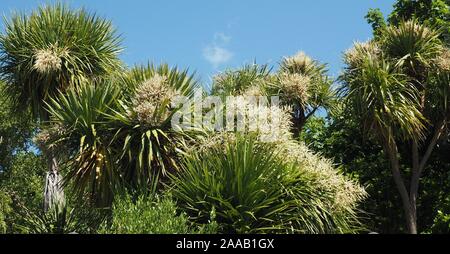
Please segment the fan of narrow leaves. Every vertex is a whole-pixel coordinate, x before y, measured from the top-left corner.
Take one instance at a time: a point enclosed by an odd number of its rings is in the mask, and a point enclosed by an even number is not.
[[[212,94],[217,95],[235,95],[240,94],[252,87],[256,87],[265,85],[271,78],[270,74],[271,70],[267,65],[262,65],[253,64],[249,65],[245,65],[243,68],[236,70],[228,70],[215,76],[213,80],[212,90]]]
[[[377,134],[383,137],[393,134],[398,135],[405,139],[412,139],[419,140],[424,138],[425,132],[425,126],[436,120],[441,121],[448,112],[448,99],[447,92],[449,88],[448,73],[445,68],[446,48],[439,39],[439,32],[421,24],[414,20],[402,22],[397,26],[389,26],[382,34],[381,39],[362,44],[357,43],[354,47],[345,54],[344,59],[347,65],[346,69],[341,78],[344,82],[343,90],[348,94],[347,99],[358,112],[366,126],[377,130]]]
[[[286,152],[279,149],[274,143],[259,143],[253,135],[225,135],[221,141],[214,145],[191,152],[185,157],[182,174],[173,175],[172,193],[184,210],[198,223],[203,223],[208,220],[210,211],[214,209],[217,215],[216,219],[225,233],[313,233],[354,232],[358,227],[357,216],[355,210],[355,204],[365,195],[363,190],[340,189],[344,192],[350,190],[351,197],[337,197],[333,188],[327,187],[331,180],[327,182],[317,181],[324,175],[318,175],[320,170],[303,170],[303,167],[313,167],[321,164],[314,165],[306,164],[305,159],[289,160],[277,152]],[[348,182],[347,188],[353,184]],[[341,178],[336,180],[342,182]]]
[[[5,33],[0,35],[0,74],[8,83],[7,89],[19,108],[31,106],[35,116],[47,120],[47,113],[44,108],[45,102],[56,95],[59,90],[63,91],[72,85],[103,76],[120,67],[121,65],[117,55],[121,51],[120,40],[110,22],[84,10],[72,10],[60,3],[53,5],[47,5],[40,7],[29,15],[16,14],[9,20],[5,20]]]
[[[413,137],[419,139],[422,137],[424,128],[424,119],[421,113],[416,106],[418,103],[418,92],[411,80],[405,75],[397,72],[395,68],[383,59],[379,59],[370,55],[366,55],[363,63],[352,76],[347,78],[347,84],[348,94],[347,99],[360,114],[364,118],[365,126],[376,130],[380,130],[390,126],[397,126],[396,130],[392,129],[390,130],[405,138]]]
[[[417,77],[423,75],[432,62],[441,52],[439,37],[439,33],[437,31],[420,24],[415,20],[409,20],[411,21],[402,22],[397,26],[389,26],[384,33],[380,43],[382,48],[386,52],[387,56],[396,60],[396,65],[407,68],[407,74]]]
[[[172,116],[181,109],[171,103],[176,95],[192,96],[197,85],[193,75],[188,75],[186,70],[180,71],[176,68],[170,68],[165,64],[156,67],[150,64],[146,66],[138,66],[132,69],[120,82],[125,85],[124,97],[120,102],[120,106],[114,113],[109,115],[110,128],[114,130],[113,140],[116,150],[120,150],[120,165],[124,171],[123,177],[133,185],[146,185],[152,174],[157,173],[164,175],[169,171],[176,170],[178,154],[182,152],[180,148],[182,143],[196,135],[194,130],[187,132],[178,128],[173,128],[171,121]]]
[[[107,124],[106,114],[116,107],[117,101],[120,95],[120,90],[112,82],[100,85],[83,84],[78,88],[72,88],[68,90],[55,99],[52,99],[48,107],[50,113],[53,126],[58,126],[59,131],[47,131],[49,135],[47,145],[56,147],[59,156],[67,161],[68,171],[65,177],[65,184],[73,183],[74,191],[81,197],[87,190],[91,195],[92,199],[99,204],[107,204],[112,201],[112,193],[118,185],[117,184],[120,179],[120,173],[114,165],[115,161],[115,152],[111,146],[111,139],[110,131]]]

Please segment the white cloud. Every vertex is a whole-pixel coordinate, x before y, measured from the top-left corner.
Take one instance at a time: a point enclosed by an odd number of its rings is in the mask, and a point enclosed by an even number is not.
[[[233,57],[233,53],[228,50],[225,48],[215,45],[211,45],[206,47],[203,49],[203,55],[207,61],[211,63],[212,64],[214,68],[216,68],[220,65],[227,62]]]
[[[228,36],[221,32],[214,33],[213,42],[203,48],[203,57],[210,63],[211,63],[214,68],[216,68],[220,65],[225,63],[231,60],[234,54],[228,49],[226,47],[231,40],[231,36]]]

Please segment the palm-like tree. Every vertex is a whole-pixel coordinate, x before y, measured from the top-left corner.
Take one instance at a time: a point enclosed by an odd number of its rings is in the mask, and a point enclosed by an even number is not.
[[[118,107],[117,102],[120,97],[120,89],[111,81],[105,81],[105,83],[97,84],[85,83],[76,88],[70,88],[51,101],[48,107],[51,117],[52,126],[44,130],[48,137],[45,144],[59,151],[58,157],[63,158],[68,169],[64,183],[73,183],[74,194],[79,194],[80,198],[84,194],[84,190],[89,189],[96,202],[107,202],[112,200],[112,193],[118,186],[119,175],[114,170],[114,152],[111,146],[111,136],[108,127],[102,124],[107,122],[106,114],[110,114]],[[97,184],[100,182],[109,184]]]
[[[293,106],[293,131],[294,137],[298,137],[307,120],[320,108],[331,109],[335,106],[335,92],[332,87],[333,81],[327,74],[326,65],[319,62],[311,58],[302,52],[298,52],[295,56],[286,57],[282,60],[276,81],[270,90],[275,90],[276,94],[281,95],[282,99],[288,104]]]
[[[449,119],[449,111],[447,106],[449,102],[449,70],[439,67],[440,55],[447,50],[443,44],[438,38],[438,32],[419,24],[415,21],[405,21],[396,26],[387,27],[381,34],[381,39],[364,44],[356,44],[354,48],[347,52],[344,59],[347,65],[345,72],[341,77],[344,82],[342,91],[346,92],[349,105],[357,112],[365,126],[375,134],[382,145],[383,149],[389,160],[394,179],[402,201],[409,233],[417,233],[416,206],[420,176],[435,146],[444,133]],[[412,161],[410,181],[406,181],[401,172],[399,158],[400,153],[398,147],[399,142],[410,144],[410,148]]]
[[[292,107],[293,134],[297,138],[306,122],[319,108],[332,109],[335,104],[335,92],[332,87],[333,81],[327,74],[326,65],[322,64],[306,55],[302,52],[290,57],[286,57],[281,61],[278,72],[273,73],[271,68],[266,65],[256,65],[258,64],[247,65],[240,69],[236,70],[228,70],[214,77],[212,88],[212,94],[225,96],[230,95],[269,96],[280,96],[282,103]]]
[[[191,139],[191,133],[173,129],[171,123],[171,118],[180,108],[171,106],[171,100],[177,95],[192,96],[197,83],[192,75],[188,75],[187,71],[180,71],[176,68],[169,68],[166,64],[156,67],[150,64],[146,66],[138,66],[132,69],[119,78],[101,81],[100,83],[88,83],[78,88],[71,89],[52,100],[48,107],[53,125],[64,129],[64,131],[54,131],[50,133],[51,138],[50,143],[56,146],[65,146],[68,169],[65,183],[73,182],[77,194],[82,197],[85,192],[89,193],[92,200],[98,207],[104,207],[111,204],[114,192],[120,188],[149,188],[155,177],[164,176],[170,171],[178,170],[177,156],[182,152],[183,144]]]
[[[159,172],[165,177],[169,171],[178,170],[177,158],[183,147],[183,143],[192,140],[192,136],[195,136],[198,130],[193,128],[186,132],[185,129],[173,126],[172,117],[175,113],[180,113],[182,108],[171,104],[177,96],[193,97],[198,84],[193,75],[189,75],[187,70],[180,71],[176,68],[171,68],[166,64],[156,66],[149,64],[145,66],[137,66],[130,70],[121,81],[127,90],[118,110],[109,116],[110,126],[115,131],[113,140],[118,146],[120,163],[125,181],[134,187],[141,186],[148,186],[154,174]]]
[[[264,86],[271,78],[271,69],[266,65],[259,65],[255,63],[245,65],[241,68],[236,70],[228,70],[215,76],[213,81],[211,94],[216,95],[236,95],[241,94],[253,87],[257,87]]]
[[[121,64],[117,56],[121,49],[119,45],[120,40],[110,22],[84,10],[73,10],[62,4],[42,6],[28,15],[14,14],[10,20],[5,20],[5,33],[0,36],[0,77],[6,81],[6,90],[18,110],[31,108],[35,120],[41,123],[47,122],[49,118],[44,105],[49,102],[50,98],[58,96],[62,92],[87,80],[97,79],[119,68]],[[46,195],[44,207],[46,209],[51,206],[56,196],[62,193],[59,186],[58,163],[52,151],[48,149],[47,154],[50,169],[47,179]]]

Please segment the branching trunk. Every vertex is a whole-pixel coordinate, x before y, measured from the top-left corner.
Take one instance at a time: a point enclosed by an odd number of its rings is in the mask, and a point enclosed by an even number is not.
[[[428,160],[431,155],[432,152],[436,146],[437,142],[439,141],[443,134],[445,129],[446,120],[444,119],[437,125],[436,126],[433,136],[429,144],[428,145],[426,150],[419,165],[419,174],[421,174]]]
[[[431,140],[428,144],[426,148],[425,152],[422,158],[420,158],[419,151],[419,147],[416,141],[412,141],[412,170],[410,186],[410,201],[413,213],[415,220],[417,220],[417,200],[421,174],[425,167],[431,155],[431,154],[444,131],[445,125],[445,119],[436,126],[433,136]]]
[[[417,234],[416,211],[415,202],[414,205],[410,198],[402,176],[400,171],[400,167],[397,147],[395,143],[390,145],[389,152],[389,158],[394,179],[394,181],[400,194],[403,206],[408,232],[412,234]]]
[[[292,123],[293,123],[292,127],[293,137],[296,139],[298,139],[303,128],[306,123],[306,122],[317,110],[317,108],[314,108],[308,113],[307,114],[303,108],[300,108],[296,110],[292,118]]]
[[[411,145],[412,164],[411,171],[411,178],[409,184],[409,193],[406,187],[405,182],[401,174],[400,168],[400,164],[398,156],[398,149],[391,129],[379,127],[377,132],[379,140],[382,141],[383,149],[389,160],[391,169],[395,183],[400,195],[402,201],[408,232],[412,234],[417,234],[417,203],[419,186],[421,174],[427,163],[431,155],[431,154],[445,129],[445,119],[437,124],[432,138],[428,144],[422,158],[420,156],[420,148],[417,140],[412,140]]]

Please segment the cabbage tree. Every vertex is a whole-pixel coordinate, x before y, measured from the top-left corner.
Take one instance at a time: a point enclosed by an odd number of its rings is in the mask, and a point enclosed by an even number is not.
[[[85,83],[76,88],[71,88],[54,99],[48,105],[48,109],[51,114],[51,122],[55,128],[45,129],[49,136],[49,145],[56,147],[63,147],[64,153],[62,157],[66,159],[68,171],[64,182],[73,184],[75,192],[80,197],[87,195],[96,206],[105,207],[111,205],[115,192],[127,189],[150,189],[156,176],[163,180],[167,173],[178,169],[178,155],[182,152],[183,142],[191,140],[190,133],[172,128],[171,118],[180,108],[171,106],[171,101],[175,95],[191,96],[197,84],[192,75],[164,64],[159,66],[150,65],[136,66],[120,77],[93,83]]]
[[[33,11],[28,15],[20,13],[13,13],[9,19],[5,19],[5,32],[0,35],[0,74],[6,85],[6,93],[10,96],[18,112],[31,109],[35,121],[46,126],[49,116],[44,106],[51,99],[82,82],[99,78],[122,66],[117,56],[121,49],[120,39],[116,34],[111,22],[85,10],[73,10],[62,4],[53,5],[45,5]],[[58,162],[53,151],[47,147],[42,148],[48,158],[49,169],[46,182],[44,209],[48,209],[63,193],[60,184],[60,176],[58,172]],[[40,137],[46,139],[45,135]]]
[[[417,233],[417,210],[416,203],[421,175],[427,164],[431,154],[441,138],[445,136],[450,115],[449,106],[450,72],[449,65],[450,57],[449,50],[439,38],[439,32],[420,24],[416,20],[402,22],[397,26],[389,26],[381,32],[380,37],[367,43],[358,43],[345,54],[346,69],[342,77],[343,85],[342,89],[347,95],[348,106],[355,110],[366,130],[376,136],[389,160],[392,173],[395,183],[400,194],[405,215],[407,228],[410,233]],[[400,165],[400,157],[412,157],[410,172],[402,172]],[[400,146],[407,146],[406,150],[401,150]],[[410,154],[404,153],[409,150]]]

